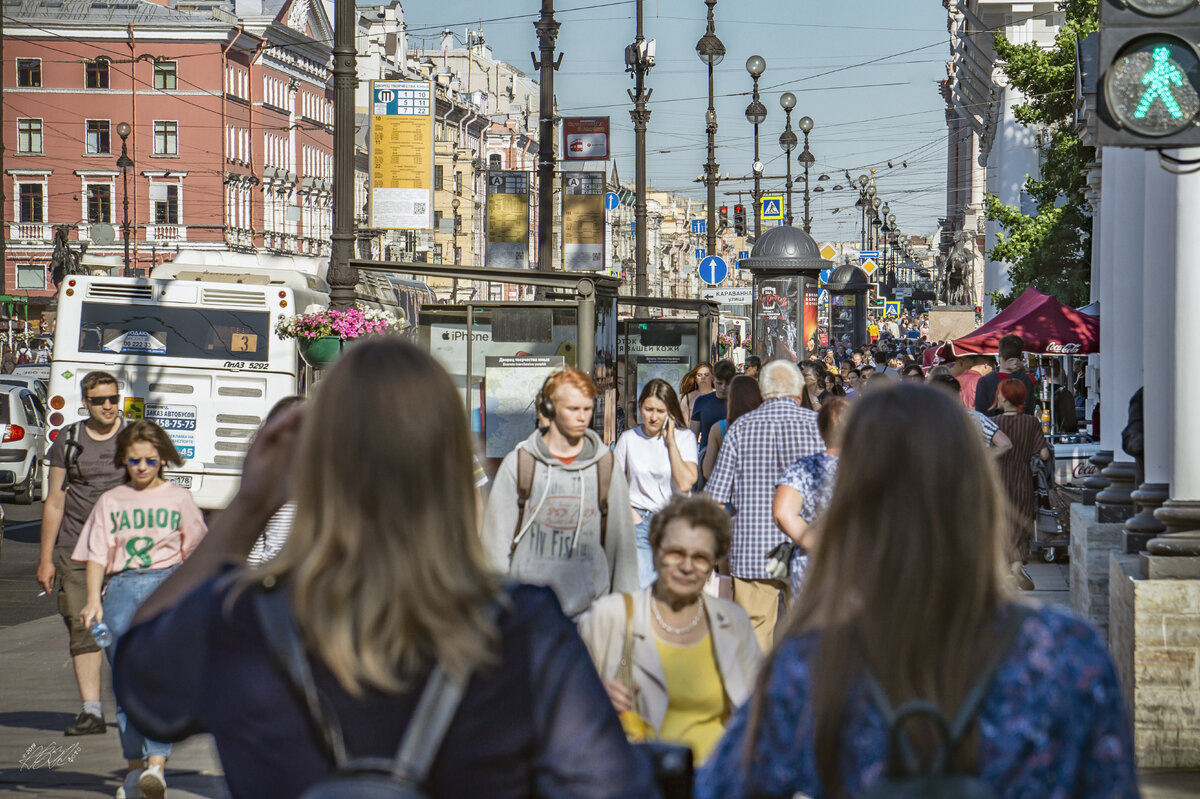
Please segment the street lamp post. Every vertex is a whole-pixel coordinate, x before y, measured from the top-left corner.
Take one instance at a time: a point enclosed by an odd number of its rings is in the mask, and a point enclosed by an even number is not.
[[[761,178],[764,168],[759,156],[759,127],[767,118],[767,108],[760,100],[758,85],[761,75],[765,72],[766,64],[765,59],[758,55],[753,55],[746,61],[746,68],[753,80],[752,102],[747,106],[745,113],[747,119],[754,127],[754,161],[752,166],[754,177],[754,194],[755,240],[759,239],[761,235]]]
[[[652,42],[648,44],[643,34],[643,0],[636,0],[636,33],[634,43],[626,49],[626,70],[632,73],[636,89],[628,93],[635,106],[630,111],[635,133],[635,216],[637,228],[635,232],[635,274],[634,278],[635,294],[642,297],[649,296],[648,286],[646,146],[646,135],[651,112],[646,106],[653,91],[644,85],[650,69],[654,64]]]
[[[701,61],[707,65],[708,77],[708,108],[705,116],[707,139],[707,159],[705,165],[705,181],[707,192],[706,225],[706,255],[716,255],[716,188],[719,165],[715,160],[717,121],[714,100],[714,69],[725,57],[725,47],[715,33],[714,8],[718,0],[705,0],[707,8],[707,29],[696,45],[696,51]]]
[[[126,122],[121,122],[116,127],[116,131],[122,142],[121,153],[116,165],[121,169],[123,188],[123,222],[122,226],[124,251],[124,276],[128,277],[132,276],[130,257],[130,230],[128,184],[128,170],[134,166],[134,162],[127,155],[127,139],[131,132],[131,126]]]
[[[798,158],[804,167],[804,212],[803,227],[806,233],[811,233],[811,225],[809,175],[810,169],[815,159],[809,148],[809,135],[814,126],[814,120],[810,117],[806,116],[801,118],[798,124],[804,135],[804,149]]]
[[[785,129],[779,138],[779,144],[784,151],[787,163],[786,178],[786,225],[791,226],[793,222],[792,200],[793,186],[791,158],[791,154],[798,142],[797,137],[791,126],[791,113],[796,104],[796,96],[789,91],[780,96],[780,104],[785,112]]]
[[[866,210],[869,203],[869,198],[867,194],[867,188],[870,180],[867,175],[863,174],[857,180],[860,196],[858,200],[855,204],[860,211],[860,249],[863,250],[867,249],[867,215]]]

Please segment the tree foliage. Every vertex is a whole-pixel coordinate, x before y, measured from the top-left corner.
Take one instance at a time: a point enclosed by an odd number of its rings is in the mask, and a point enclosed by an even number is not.
[[[1076,40],[1097,30],[1097,0],[1065,0],[1058,5],[1065,14],[1065,23],[1059,31],[1053,48],[1044,49],[1036,43],[1016,45],[997,33],[994,50],[1011,85],[1023,92],[1027,103],[1014,107],[1014,114],[1021,124],[1038,129],[1037,142],[1043,157],[1041,176],[1028,178],[1024,189],[1037,205],[1035,214],[1024,214],[1020,208],[1004,205],[990,192],[985,199],[985,215],[1003,228],[988,256],[1010,264],[1011,293],[993,292],[992,301],[1003,309],[1030,285],[1074,307],[1086,303],[1089,297],[1092,220],[1086,197],[1088,164],[1095,159],[1095,148],[1084,146],[1074,131]]]

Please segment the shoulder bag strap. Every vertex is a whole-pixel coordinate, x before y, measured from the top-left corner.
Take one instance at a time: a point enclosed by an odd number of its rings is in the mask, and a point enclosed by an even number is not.
[[[284,590],[256,587],[251,593],[253,608],[273,660],[288,678],[290,685],[303,701],[310,722],[318,734],[327,752],[331,754],[337,767],[341,768],[347,759],[343,735],[336,716],[321,697],[316,686],[302,641]]]
[[[621,656],[616,674],[616,678],[632,692],[634,689],[633,670],[632,666],[633,660],[633,597],[630,593],[623,593],[625,612],[625,629]]]
[[[392,774],[395,779],[419,786],[424,782],[460,704],[471,675],[469,671],[459,679],[453,679],[438,662],[434,668],[420,697],[412,718],[399,746],[393,763]],[[515,581],[504,581],[500,596],[491,602],[486,612],[488,622],[495,624],[515,585]]]
[[[597,463],[597,501],[600,514],[600,537],[601,549],[605,547],[606,543],[608,508],[608,496],[614,465],[614,457],[611,451],[606,451]]]
[[[518,515],[510,546],[509,557],[510,561],[517,548],[521,535],[527,501],[531,497],[534,474],[536,464],[533,455],[523,447],[517,447],[517,493]]]

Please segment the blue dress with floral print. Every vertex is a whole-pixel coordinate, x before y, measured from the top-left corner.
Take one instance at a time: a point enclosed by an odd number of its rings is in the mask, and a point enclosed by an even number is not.
[[[1005,799],[1128,799],[1138,797],[1131,724],[1109,651],[1093,628],[1060,607],[1045,606],[1029,616],[996,675],[979,712],[980,748],[977,757],[979,776]],[[760,731],[749,765],[742,756],[751,700],[736,713],[723,738],[697,777],[696,799],[727,799],[808,796],[816,799],[831,796],[817,777],[811,696],[811,667],[818,644],[817,633],[782,641],[769,680]],[[861,687],[851,692],[846,725],[842,736],[840,769],[845,795],[858,798],[883,775],[887,748],[885,724]]]

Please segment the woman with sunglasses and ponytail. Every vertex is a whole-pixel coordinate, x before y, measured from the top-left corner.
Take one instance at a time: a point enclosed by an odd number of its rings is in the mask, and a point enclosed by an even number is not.
[[[208,529],[189,491],[166,480],[163,473],[168,464],[178,466],[184,463],[168,435],[154,422],[143,419],[126,426],[117,437],[115,464],[126,471],[126,482],[101,495],[84,526],[72,559],[86,563],[87,601],[80,615],[82,623],[89,628],[104,621],[113,637],[105,652],[111,664],[122,635],[127,632],[136,609],[196,547]],[[148,739],[131,725],[118,703],[117,716],[123,754],[128,762],[128,773],[116,795],[119,799],[140,796],[155,798],[165,795],[164,767],[172,745]]]

